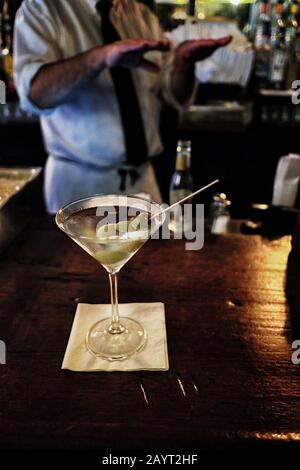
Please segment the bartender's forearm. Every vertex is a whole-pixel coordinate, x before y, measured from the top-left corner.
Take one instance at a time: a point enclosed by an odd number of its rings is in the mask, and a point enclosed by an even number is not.
[[[43,66],[32,81],[29,97],[34,104],[41,109],[54,107],[60,104],[70,96],[76,89],[97,76],[105,67],[106,47],[97,47],[69,59]]]
[[[175,62],[173,69],[171,73],[171,87],[173,95],[180,104],[185,104],[190,99],[194,89],[195,83],[195,68],[194,64],[185,63],[183,64],[178,63],[177,65]]]
[[[230,43],[232,38],[230,35],[219,39],[209,39],[187,40],[178,45],[175,50],[174,63],[171,79],[171,86],[173,94],[181,104],[185,104],[190,98],[194,88],[195,80],[195,64],[199,61],[205,60],[220,47],[224,47]]]
[[[118,41],[102,46],[96,47],[86,52],[66,60],[46,65],[41,68],[32,82],[29,98],[38,108],[51,108],[62,103],[78,88],[97,76],[106,67],[110,68],[118,66],[129,68],[141,67],[151,72],[156,72],[159,70],[156,64],[148,60],[143,57],[144,53],[152,51],[165,51],[169,50],[170,45],[168,41],[164,41],[141,39],[127,39]]]

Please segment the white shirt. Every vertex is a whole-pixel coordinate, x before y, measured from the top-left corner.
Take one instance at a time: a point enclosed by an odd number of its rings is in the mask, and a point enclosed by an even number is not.
[[[45,144],[48,152],[53,157],[60,157],[95,165],[101,168],[111,168],[120,166],[127,159],[119,110],[109,69],[103,70],[96,79],[78,89],[62,104],[52,109],[42,110],[33,105],[28,97],[32,80],[40,68],[45,64],[69,58],[103,43],[100,26],[101,20],[96,8],[97,0],[24,0],[17,14],[14,41],[14,61],[15,81],[22,107],[29,112],[40,114]],[[167,101],[175,106],[179,106],[169,90],[168,84],[172,65],[172,54],[164,54],[156,51],[148,53],[147,57],[161,66],[162,70],[160,74],[155,74],[139,69],[132,71],[141,108],[150,156],[160,153],[162,148],[158,130],[160,109],[159,93]],[[111,12],[111,20],[122,38],[132,38],[163,39],[163,34],[157,18],[147,7],[132,0],[120,0]]]

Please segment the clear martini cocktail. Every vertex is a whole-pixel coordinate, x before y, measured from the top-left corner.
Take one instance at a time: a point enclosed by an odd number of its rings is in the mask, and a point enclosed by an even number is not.
[[[159,205],[146,199],[134,196],[106,195],[99,195],[71,203],[58,212],[56,218],[57,225],[62,230],[105,268],[109,275],[111,294],[112,314],[111,318],[107,318],[99,321],[87,332],[86,343],[88,350],[98,356],[108,360],[122,360],[143,349],[147,340],[147,334],[142,325],[135,320],[123,316],[120,320],[118,305],[118,290],[117,275],[124,265],[163,224],[165,217]]]

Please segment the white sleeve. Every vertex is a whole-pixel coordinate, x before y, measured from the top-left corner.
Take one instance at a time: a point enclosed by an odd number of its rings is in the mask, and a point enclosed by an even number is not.
[[[43,65],[54,62],[62,59],[58,44],[58,30],[45,0],[24,0],[16,16],[14,34],[14,79],[17,91],[19,95],[21,107],[27,112],[40,115],[45,114],[50,114],[54,109],[40,109],[31,102],[29,98],[31,83],[36,74]]]

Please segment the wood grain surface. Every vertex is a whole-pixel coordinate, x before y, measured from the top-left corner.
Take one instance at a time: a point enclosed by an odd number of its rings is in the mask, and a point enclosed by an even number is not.
[[[60,369],[78,301],[92,303],[109,303],[107,275],[89,256],[57,229],[52,218],[42,218],[35,221],[0,258],[0,338],[7,344],[7,364],[0,367],[0,448],[41,449],[122,449],[179,448],[218,445],[238,445],[247,442],[295,442],[300,440],[300,367],[291,363],[291,341],[300,337],[300,260],[290,255],[290,237],[272,240],[238,234],[229,234],[217,237],[207,236],[203,251],[185,251],[183,241],[150,241],[124,268],[120,277],[120,302],[151,302],[160,301],[165,303],[170,364],[170,372],[106,373],[74,373]]]

